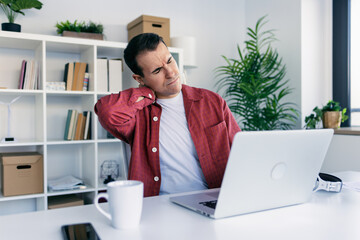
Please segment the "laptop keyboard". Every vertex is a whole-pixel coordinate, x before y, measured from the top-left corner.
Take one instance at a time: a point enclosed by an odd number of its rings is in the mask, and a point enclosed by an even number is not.
[[[201,204],[210,208],[214,209],[216,208],[217,200],[213,200],[211,201],[199,202],[199,204]]]

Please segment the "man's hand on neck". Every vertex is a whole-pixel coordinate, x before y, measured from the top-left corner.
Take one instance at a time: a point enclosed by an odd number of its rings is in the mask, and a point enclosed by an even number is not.
[[[156,95],[154,91],[150,88],[144,85],[140,84],[139,84],[138,88],[146,87],[152,90],[153,94],[155,97],[156,99]],[[140,96],[137,100],[136,102],[139,102],[143,100],[145,98],[142,96]]]

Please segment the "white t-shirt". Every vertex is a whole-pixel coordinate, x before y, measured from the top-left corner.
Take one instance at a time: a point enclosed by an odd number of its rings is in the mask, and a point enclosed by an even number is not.
[[[207,189],[208,187],[200,165],[196,150],[189,130],[186,118],[182,92],[180,92],[176,97],[168,99],[156,99],[157,103],[162,106],[162,111],[160,121],[160,132],[159,151],[160,161],[161,179],[160,194],[174,193],[199,190]]]

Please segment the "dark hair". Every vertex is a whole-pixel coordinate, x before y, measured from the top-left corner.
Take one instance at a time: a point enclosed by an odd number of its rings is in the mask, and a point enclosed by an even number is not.
[[[143,77],[143,73],[141,68],[138,64],[136,60],[136,57],[140,54],[146,51],[154,51],[157,47],[160,42],[164,43],[166,47],[166,45],[162,37],[154,33],[144,33],[138,35],[131,39],[126,48],[124,51],[124,58],[126,63],[133,73],[137,74]]]

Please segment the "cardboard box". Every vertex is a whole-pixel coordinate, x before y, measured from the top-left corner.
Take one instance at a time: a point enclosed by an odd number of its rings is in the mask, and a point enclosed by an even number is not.
[[[170,20],[169,18],[165,18],[145,15],[141,15],[141,16],[131,22],[127,25],[128,35],[128,39],[129,41],[134,37],[142,33],[155,33],[161,36],[168,47],[169,45],[170,47]]]
[[[61,195],[63,196],[58,196],[50,197],[48,200],[48,209],[54,209],[67,207],[84,205],[84,201],[85,200],[81,199],[75,195]]]
[[[11,196],[27,194],[43,193],[44,188],[43,175],[43,156],[36,152],[20,152],[16,153],[4,153],[0,154],[1,163],[2,167],[2,190],[3,196]]]

